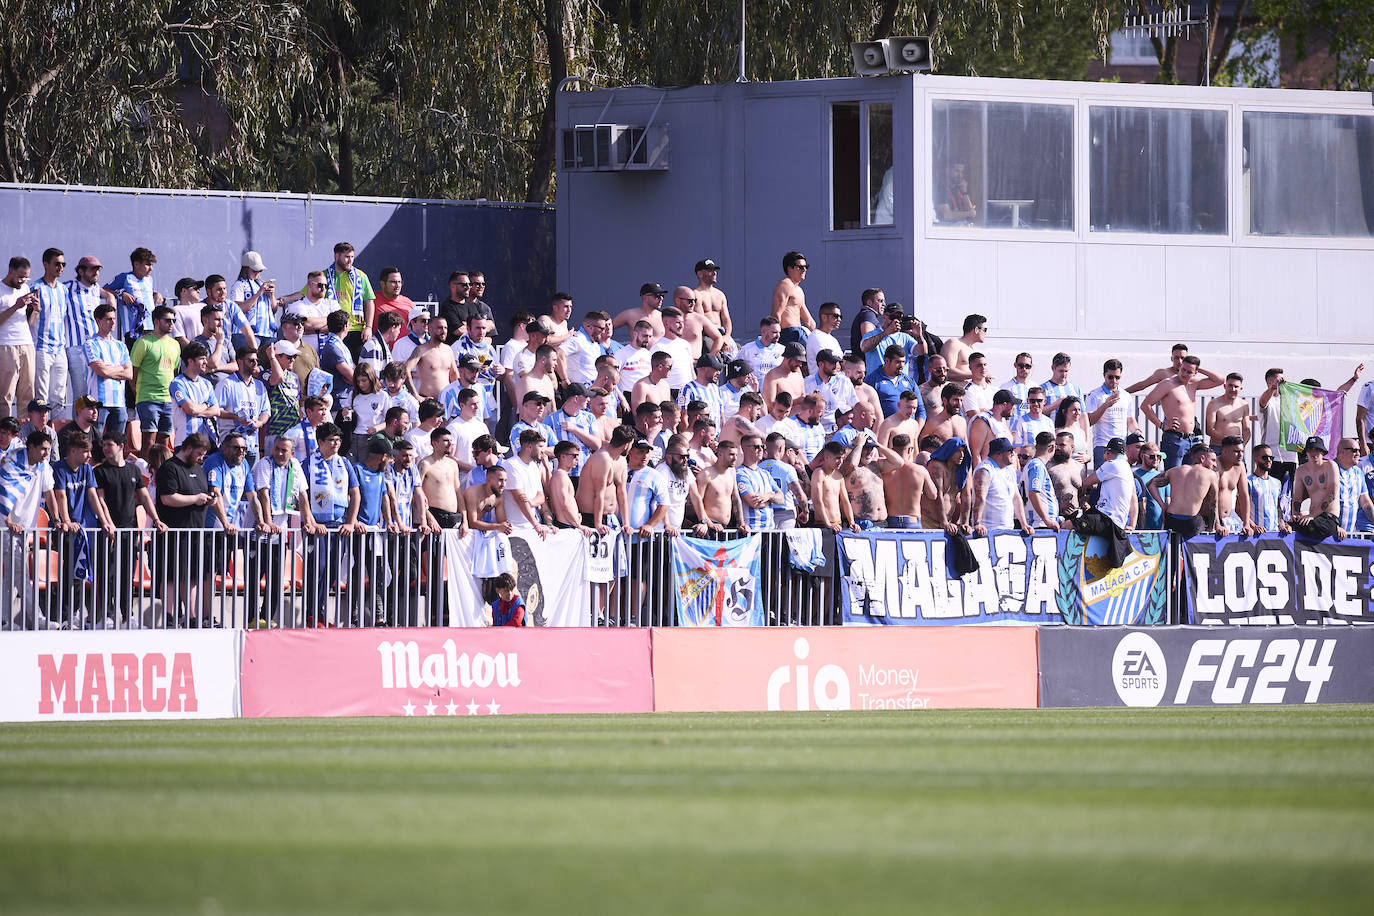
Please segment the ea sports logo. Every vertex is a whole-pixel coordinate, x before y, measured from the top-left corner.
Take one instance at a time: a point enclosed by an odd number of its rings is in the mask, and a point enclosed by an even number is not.
[[[1167,682],[1167,667],[1164,654],[1154,639],[1144,632],[1131,632],[1121,639],[1114,652],[1112,663],[1112,678],[1117,694],[1125,705],[1135,707],[1153,707],[1159,704],[1165,693]]]

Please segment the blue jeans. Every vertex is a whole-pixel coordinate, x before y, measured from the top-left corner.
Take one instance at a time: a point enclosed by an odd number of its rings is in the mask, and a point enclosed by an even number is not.
[[[1181,465],[1183,458],[1190,446],[1191,437],[1187,436],[1175,431],[1167,431],[1162,434],[1160,441],[1160,448],[1164,458],[1164,466],[1165,470]]]
[[[117,406],[102,406],[98,408],[95,429],[102,433],[112,426],[123,434],[128,421],[128,409],[122,405]]]
[[[145,433],[161,433],[169,436],[173,427],[172,404],[160,402],[138,402],[135,407],[141,430]]]

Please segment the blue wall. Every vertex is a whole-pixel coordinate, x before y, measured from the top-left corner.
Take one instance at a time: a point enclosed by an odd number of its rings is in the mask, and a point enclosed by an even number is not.
[[[138,246],[150,248],[159,259],[153,275],[159,291],[171,299],[176,281],[184,275],[202,279],[213,272],[234,279],[244,250],[260,251],[268,268],[265,276],[278,279],[282,290],[300,288],[307,272],[330,264],[334,243],[347,240],[357,248],[357,264],[376,282],[382,267],[395,266],[403,272],[404,293],[415,299],[446,298],[448,273],[457,268],[481,268],[488,282],[488,299],[500,317],[520,307],[543,307],[555,284],[554,208],[463,202],[320,198],[292,195],[203,194],[192,191],[148,193],[124,189],[85,189],[0,185],[0,255],[28,257],[38,275],[42,251],[53,246],[66,252],[69,278],[78,257],[92,253],[102,260],[104,281],[129,268],[128,254]]]

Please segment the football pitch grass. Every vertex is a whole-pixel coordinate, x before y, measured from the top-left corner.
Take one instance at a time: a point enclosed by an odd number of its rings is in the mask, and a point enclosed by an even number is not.
[[[4,913],[755,913],[1370,912],[1374,898],[1374,706],[1324,708],[826,713],[310,720],[0,725],[0,911]]]

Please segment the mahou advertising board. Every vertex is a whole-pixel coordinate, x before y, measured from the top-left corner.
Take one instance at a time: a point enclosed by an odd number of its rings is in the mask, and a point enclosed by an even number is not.
[[[1037,632],[1032,627],[845,628],[795,629],[654,629],[655,709],[662,711],[728,711],[926,709],[983,707],[1032,708],[1037,705]]]
[[[97,719],[220,718],[237,716],[239,632],[231,630],[145,630],[88,632],[7,632],[0,641],[0,721],[92,720]]]
[[[242,665],[242,714],[247,717],[353,716],[462,716],[538,713],[650,712],[653,708],[648,630],[620,630],[505,628],[259,630],[246,632]]]

